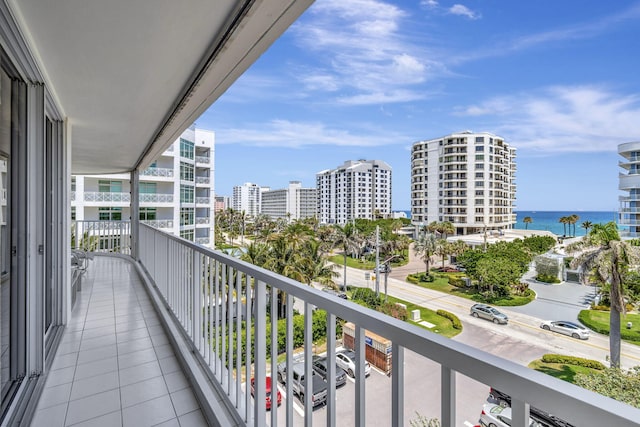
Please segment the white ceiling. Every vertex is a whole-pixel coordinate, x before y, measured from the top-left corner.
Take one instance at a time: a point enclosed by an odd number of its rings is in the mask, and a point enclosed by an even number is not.
[[[206,110],[312,2],[312,0],[264,0],[248,1],[249,7],[242,11],[240,2],[232,0],[59,0],[53,1],[31,0],[10,0],[10,5],[35,56],[46,83],[70,124],[72,147],[72,173],[83,174],[124,172],[145,166],[155,158]]]

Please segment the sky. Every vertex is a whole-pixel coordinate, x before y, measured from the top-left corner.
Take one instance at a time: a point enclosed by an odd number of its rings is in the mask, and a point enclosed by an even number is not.
[[[348,160],[367,159],[385,160],[393,169],[392,210],[410,210],[410,150],[413,143],[464,130],[495,133],[517,148],[516,210],[618,210],[618,143],[640,140],[640,1],[564,0],[539,0],[532,2],[501,0],[318,0],[195,122],[198,127],[213,130],[216,135],[215,160],[216,195],[231,195],[233,186],[248,182],[277,189],[285,188],[289,181],[301,181],[304,187],[315,187],[315,173],[338,167]]]

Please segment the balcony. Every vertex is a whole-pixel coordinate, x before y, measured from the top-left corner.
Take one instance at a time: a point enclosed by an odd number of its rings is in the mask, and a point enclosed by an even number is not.
[[[144,220],[140,222],[151,227],[158,229],[168,229],[173,228],[173,220]]]
[[[139,196],[139,203],[173,203],[174,198],[172,194],[168,194],[146,193],[141,193]]]
[[[210,184],[210,177],[195,177],[195,180],[196,184]]]
[[[84,191],[84,202],[113,202],[130,203],[130,192],[96,192]]]
[[[277,348],[267,346],[267,338],[275,343],[278,317],[286,319],[286,344],[281,350],[290,376],[293,359],[293,306],[294,298],[304,314],[304,352],[313,353],[311,314],[316,307],[327,312],[327,352],[330,358],[335,354],[336,318],[344,319],[355,324],[354,344],[362,364],[370,332],[391,339],[391,385],[388,398],[388,421],[377,420],[391,426],[406,426],[404,357],[417,356],[437,368],[441,375],[424,377],[440,400],[440,418],[444,427],[462,425],[458,416],[465,408],[466,390],[456,391],[457,380],[466,377],[512,394],[514,411],[520,411],[523,420],[512,425],[524,427],[529,405],[551,412],[577,426],[598,425],[634,426],[640,411],[543,374],[333,296],[226,255],[161,232],[142,224],[139,230],[139,261],[125,255],[131,252],[129,247],[95,250],[117,252],[125,258],[94,256],[36,412],[33,425],[47,425],[57,417],[67,424],[84,421],[109,423],[109,416],[128,425],[197,421],[202,426],[206,420],[224,425],[285,425],[305,419],[326,419],[326,425],[342,425],[335,415],[341,399],[336,400],[335,372],[329,372],[327,410],[312,412],[310,396],[304,395],[303,415],[293,411],[294,395],[289,387],[283,394],[283,408],[266,413],[265,405],[255,405],[245,386],[246,377],[253,376],[260,385],[276,368]],[[356,370],[352,412],[357,426],[367,426],[368,414],[364,368]],[[85,230],[121,230],[120,242],[132,242],[127,223],[90,224]],[[279,312],[278,299],[285,294],[284,316],[268,316]],[[256,387],[256,402],[265,401],[265,387]],[[311,378],[311,358],[305,358],[305,369]]]
[[[209,164],[210,162],[210,157],[208,156],[195,156],[195,162],[198,163],[205,164]]]
[[[163,177],[172,178],[174,175],[174,170],[171,168],[160,168],[155,167],[151,168],[148,168],[144,170],[140,173],[141,176],[156,177]]]
[[[196,197],[195,202],[196,200],[196,204],[210,204],[210,200],[212,200],[208,197]]]

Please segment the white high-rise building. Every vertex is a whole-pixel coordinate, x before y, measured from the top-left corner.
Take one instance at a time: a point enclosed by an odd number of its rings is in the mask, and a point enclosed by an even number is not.
[[[456,228],[456,234],[470,234],[479,232],[512,228],[516,221],[514,210],[516,189],[515,179],[516,165],[516,149],[505,142],[503,138],[489,133],[474,133],[469,130],[434,139],[415,142],[412,147],[411,164],[411,212],[412,222],[416,225],[426,225],[432,222],[451,222]]]
[[[139,181],[139,214],[141,222],[154,227],[206,246],[213,247],[214,243],[214,132],[193,127],[188,129],[154,162],[145,170],[140,173]],[[115,175],[77,175],[72,178],[72,220],[130,220],[130,174],[117,174]]]
[[[640,237],[640,141],[635,141],[618,145],[618,152],[624,159],[619,162],[619,166],[625,171],[619,174],[619,189],[626,193],[619,197],[620,202],[618,223],[621,229],[620,233],[623,238],[636,238]]]
[[[356,218],[372,219],[389,217],[391,212],[392,190],[392,169],[386,162],[379,160],[358,160],[356,161],[347,161],[341,166],[335,169],[321,171],[316,174],[317,204],[317,210],[320,223],[331,224],[344,224]]]
[[[316,216],[317,202],[317,195],[316,188],[303,188],[301,182],[297,181],[291,181],[286,189],[282,189],[265,191],[261,195],[261,213],[269,216],[273,218],[282,218],[292,220],[307,218]]]
[[[241,185],[233,187],[232,205],[233,211],[242,212],[251,217],[255,217],[260,214],[261,202],[261,196],[264,191],[268,190],[268,187],[261,187],[256,184],[247,182]]]

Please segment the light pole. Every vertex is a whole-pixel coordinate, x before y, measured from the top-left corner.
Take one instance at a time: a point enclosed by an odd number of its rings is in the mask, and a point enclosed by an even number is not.
[[[376,297],[379,297],[379,276],[380,272],[379,255],[379,226],[376,226],[376,261],[375,265],[376,265],[374,270],[376,274],[375,275],[375,291]]]
[[[387,288],[389,269],[389,262],[393,259],[399,256],[397,255],[393,255],[386,260],[382,263],[386,266],[385,269],[385,279],[384,283],[385,301],[386,302],[388,298],[388,291],[387,293],[388,286]]]

